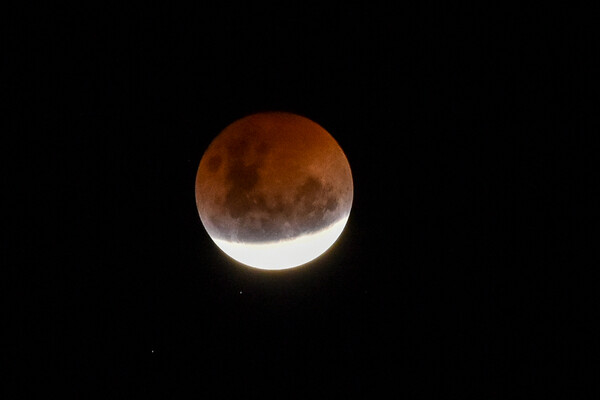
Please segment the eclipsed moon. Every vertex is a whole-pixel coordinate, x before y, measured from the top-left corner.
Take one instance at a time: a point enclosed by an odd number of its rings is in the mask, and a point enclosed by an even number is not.
[[[201,159],[197,173],[195,190],[197,207],[202,222],[209,235],[218,247],[235,260],[252,267],[264,269],[287,269],[307,263],[324,253],[337,239],[343,230],[349,217],[353,198],[353,184],[350,166],[344,153],[333,137],[318,124],[302,116],[283,112],[266,112],[247,116],[226,127],[212,142]]]

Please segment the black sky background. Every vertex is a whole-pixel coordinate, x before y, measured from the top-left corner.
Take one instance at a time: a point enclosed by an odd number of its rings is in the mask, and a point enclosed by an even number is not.
[[[275,394],[283,398],[353,394],[369,399],[388,392],[394,397],[509,398],[560,385],[576,385],[562,374],[573,365],[570,357],[582,351],[578,342],[563,340],[564,320],[574,327],[572,292],[563,288],[565,265],[573,264],[574,227],[592,207],[575,201],[582,179],[575,170],[586,167],[591,150],[568,140],[586,130],[580,119],[587,111],[576,102],[588,90],[577,82],[582,47],[571,46],[588,28],[566,29],[579,15],[546,10],[409,6],[383,8],[351,5],[207,6],[95,6],[33,9],[18,15],[25,21],[15,32],[12,93],[12,127],[20,138],[18,176],[27,176],[25,212],[10,215],[21,227],[14,239],[19,261],[10,263],[16,296],[6,296],[15,318],[8,328],[20,339],[3,350],[18,361],[7,376],[21,394],[41,388],[77,396],[100,394],[116,398]],[[312,119],[329,131],[345,151],[354,174],[355,198],[348,226],[332,249],[316,261],[294,270],[272,273],[249,269],[229,259],[212,244],[197,215],[193,183],[200,158],[212,139],[229,123],[250,113],[268,110],[292,111]]]

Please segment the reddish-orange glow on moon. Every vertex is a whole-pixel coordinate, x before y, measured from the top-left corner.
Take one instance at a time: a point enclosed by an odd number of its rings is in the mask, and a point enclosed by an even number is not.
[[[201,220],[211,238],[223,251],[236,260],[250,266],[265,269],[283,269],[301,265],[319,256],[331,246],[342,232],[350,212],[353,196],[353,185],[350,167],[341,147],[324,128],[303,116],[283,112],[265,112],[244,117],[228,126],[213,140],[201,160],[196,177],[196,202]]]

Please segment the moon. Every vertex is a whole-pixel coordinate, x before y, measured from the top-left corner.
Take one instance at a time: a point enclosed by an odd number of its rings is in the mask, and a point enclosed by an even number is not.
[[[195,190],[196,204],[201,221],[214,243],[230,257],[250,267],[269,270],[293,268],[313,260],[329,249],[341,234],[348,220],[353,200],[353,180],[348,160],[336,140],[321,126],[305,117],[287,112],[263,112],[244,117],[227,126],[211,143],[201,159],[196,176]]]

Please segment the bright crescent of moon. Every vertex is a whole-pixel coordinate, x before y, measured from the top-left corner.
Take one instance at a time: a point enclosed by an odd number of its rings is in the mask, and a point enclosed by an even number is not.
[[[232,258],[246,265],[257,268],[269,270],[278,270],[296,267],[304,264],[315,259],[325,252],[335,242],[342,232],[348,219],[348,215],[328,228],[315,233],[303,235],[290,240],[284,240],[277,242],[273,242],[254,244],[230,242],[217,239],[213,239],[219,248]]]

